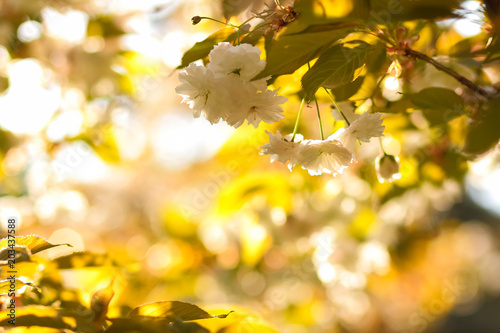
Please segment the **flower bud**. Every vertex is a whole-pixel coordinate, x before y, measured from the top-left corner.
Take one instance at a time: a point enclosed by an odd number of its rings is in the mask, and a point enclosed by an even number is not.
[[[378,178],[381,183],[386,182],[391,182],[396,179],[398,179],[402,176],[399,172],[399,161],[398,157],[392,156],[394,155],[383,154],[376,159],[376,169]]]
[[[202,18],[199,16],[195,16],[190,20],[192,20],[192,24],[195,25],[199,23],[200,21],[201,23]]]

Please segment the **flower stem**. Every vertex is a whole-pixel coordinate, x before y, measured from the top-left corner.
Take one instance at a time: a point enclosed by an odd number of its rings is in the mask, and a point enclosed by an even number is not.
[[[319,123],[319,127],[322,141],[323,139],[324,141],[324,135],[322,127],[322,122],[319,107],[318,102],[315,94],[314,96],[315,103],[317,110],[318,119]],[[308,65],[308,69],[311,69],[309,61],[307,64]]]
[[[382,139],[382,137],[379,137],[380,146],[384,155],[388,155],[385,150],[383,146]]]
[[[242,27],[249,22],[255,18],[255,16],[253,16],[251,17],[239,25],[238,28],[241,28]]]
[[[333,97],[330,93],[325,87],[324,89],[330,98],[332,102],[337,109],[340,113],[348,125],[349,127],[350,125],[350,123],[338,105]]]
[[[320,113],[318,103],[316,96],[314,96],[314,98],[317,110],[318,119],[319,123],[319,127],[321,135],[321,139],[324,140],[324,135],[322,127],[322,122]]]
[[[299,119],[300,119],[303,108],[305,102],[305,98],[303,98],[301,103],[299,111],[297,117],[293,132],[293,134],[291,140],[293,142],[296,135],[298,129]]]
[[[224,25],[234,27],[232,28],[237,28],[239,29],[240,27],[228,22],[227,23],[210,17],[200,17],[200,19],[204,19],[213,21]]]

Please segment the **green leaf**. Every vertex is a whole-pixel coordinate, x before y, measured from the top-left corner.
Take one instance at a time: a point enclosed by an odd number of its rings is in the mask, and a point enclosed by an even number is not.
[[[259,41],[264,35],[265,32],[268,27],[268,26],[265,22],[260,24],[259,24],[252,29],[245,37],[241,39],[241,44],[247,44],[256,45]]]
[[[351,30],[345,23],[339,23],[336,30],[311,33],[308,32],[287,34],[286,31],[291,31],[294,25],[292,24],[282,33],[278,37],[270,46],[266,53],[266,66],[263,71],[256,76],[254,80],[266,77],[270,75],[278,75],[291,74],[307,62],[315,58],[330,46],[334,42],[346,36]]]
[[[387,67],[392,60],[388,63],[388,59],[387,55],[386,46],[380,43],[374,45],[369,55],[366,60],[366,68],[368,73],[372,73],[373,75],[377,76],[377,82],[379,76],[385,75],[388,68]]]
[[[432,88],[427,88],[422,90],[415,94],[410,95],[411,102],[418,108],[421,109],[431,126],[440,125],[448,122],[455,118],[464,114],[464,103],[461,97],[452,90],[444,88],[439,88],[436,87]]]
[[[12,238],[4,238],[0,240],[0,249],[8,248],[9,244],[14,244],[14,246],[20,246],[28,248],[31,252],[31,254],[35,254],[42,251],[55,247],[65,245],[71,247],[73,246],[69,244],[52,244],[42,237],[34,235],[30,235],[26,236],[16,236]]]
[[[332,89],[332,92],[335,97],[335,100],[338,102],[347,100],[355,94],[359,90],[362,85],[364,80],[364,76],[362,76],[357,78],[353,81],[345,85]]]
[[[20,289],[25,286],[28,286],[36,288],[32,283],[33,282],[24,282],[16,278],[17,279],[13,279],[14,283],[11,282],[13,281],[9,279],[7,280],[1,280],[0,283],[0,295],[7,295],[8,293],[16,291]]]
[[[498,143],[500,139],[500,98],[498,97],[488,102],[487,110],[484,110],[485,114],[483,118],[476,123],[471,125],[468,133],[463,151],[467,154],[477,155],[486,152]]]
[[[214,33],[208,37],[204,40],[200,42],[195,43],[192,48],[185,52],[182,58],[181,65],[177,67],[179,69],[183,68],[187,66],[192,62],[207,57],[210,52],[213,48],[216,45],[220,42],[231,42],[237,39],[237,29],[230,27],[226,27]]]
[[[404,96],[399,100],[395,101],[387,101],[387,103],[382,107],[375,104],[372,107],[372,112],[389,113],[397,114],[398,113],[404,113],[410,108],[414,108],[415,106],[414,105],[408,97]]]
[[[472,55],[472,49],[474,45],[474,39],[472,38],[465,38],[467,39],[462,39],[460,40],[451,47],[450,47],[449,51],[449,55],[453,57],[471,57]]]
[[[316,92],[321,86],[332,89],[349,83],[356,79],[360,68],[364,65],[367,53],[372,49],[372,45],[360,41],[358,47],[352,48],[345,47],[345,43],[333,46],[324,52],[319,58],[314,65],[302,78],[302,84],[306,94],[306,99],[311,100]]]
[[[131,316],[144,316],[168,318],[172,321],[177,318],[186,321],[202,319],[215,318],[212,315],[195,305],[188,303],[177,301],[163,301],[143,305],[136,308],[128,315]]]
[[[108,266],[116,266],[116,263],[105,254],[101,254],[85,251],[80,252],[75,252],[71,254],[53,259],[52,263],[56,264],[58,269],[78,269],[87,267]]]
[[[496,60],[500,57],[500,39],[498,38],[493,38],[491,42],[488,46],[488,47],[472,52],[471,56],[475,56],[479,55],[486,54],[490,57],[484,60],[484,63],[488,63],[492,62]],[[483,45],[488,43],[484,42]]]

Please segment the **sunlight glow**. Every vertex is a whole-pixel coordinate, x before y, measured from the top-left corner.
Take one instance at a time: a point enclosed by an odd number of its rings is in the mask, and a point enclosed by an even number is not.
[[[72,44],[79,44],[85,39],[87,32],[87,26],[89,18],[86,13],[76,10],[67,10],[64,14],[51,7],[47,7],[42,10],[43,25],[46,29],[48,35],[54,38],[60,39]]]
[[[146,255],[148,267],[152,270],[159,270],[167,268],[171,264],[172,260],[169,248],[166,244],[156,244],[151,246],[148,251]]]
[[[484,16],[482,12],[481,3],[478,1],[464,1],[461,5],[462,9],[463,7],[464,15],[463,13],[464,18],[456,20],[453,24],[453,28],[464,38],[471,37],[477,35],[482,32],[482,25],[484,22]]]
[[[329,263],[326,262],[321,264],[318,269],[317,272],[318,277],[322,282],[327,283],[334,281],[337,277],[337,271],[335,267]]]
[[[157,120],[153,126],[150,139],[152,142],[153,148],[159,162],[167,168],[175,170],[184,169],[194,163],[204,161],[212,157],[234,132],[234,129],[222,123],[213,125],[204,119],[200,118],[193,118],[189,112],[171,112]]]
[[[9,69],[10,86],[6,92],[0,96],[0,126],[13,133],[19,135],[26,134],[33,135],[41,131],[49,121],[59,105],[60,97],[60,87],[55,85],[48,88],[42,86],[43,71],[38,61],[31,59],[24,59],[13,63]]]
[[[219,253],[223,252],[226,248],[228,244],[228,240],[224,230],[221,226],[214,224],[205,225],[200,228],[200,238],[202,239],[203,243],[208,250],[213,253]]]
[[[397,90],[400,86],[399,79],[395,77],[388,77],[384,82],[385,87],[390,90]]]
[[[0,75],[3,76],[8,76],[8,71],[9,65],[11,58],[9,52],[4,46],[0,45]]]
[[[322,263],[327,261],[330,256],[334,251],[334,247],[337,237],[337,233],[335,229],[331,227],[324,227],[320,232],[313,234],[310,238],[310,244],[316,247],[313,258],[318,263]]]
[[[498,147],[496,152],[493,152],[482,158],[474,162],[469,162],[470,170],[467,175],[466,180],[466,187],[472,200],[481,206],[496,214],[498,216],[500,216],[500,170],[496,166],[496,159],[495,154],[500,155],[500,150]]]
[[[101,180],[107,176],[109,171],[108,167],[94,151],[92,148],[82,141],[76,141],[74,142],[62,145],[60,149],[55,153],[55,158],[52,162],[52,166],[54,170],[57,179],[62,180],[71,180],[76,182],[87,183],[96,182]]]
[[[46,133],[48,139],[53,142],[57,142],[61,141],[66,138],[71,138],[76,136],[81,133],[83,121],[83,114],[78,110],[70,110],[59,114],[51,121],[47,128]]]
[[[141,54],[149,58],[157,60],[161,59],[161,45],[159,41],[149,35],[133,34],[129,34],[122,37],[121,42],[123,49],[133,51]]]
[[[360,247],[359,252],[360,257],[358,262],[358,266],[361,272],[370,273],[374,272],[382,275],[387,273],[389,268],[390,262],[390,257],[385,246],[379,242],[375,241],[371,241],[364,244]]]
[[[287,217],[286,213],[284,209],[280,207],[275,207],[271,209],[271,218],[273,222],[276,226],[281,226],[285,224],[286,223]]]
[[[256,242],[260,242],[264,240],[266,238],[267,232],[265,228],[263,226],[259,225],[255,225],[250,228],[249,238],[254,241]]]
[[[203,40],[209,36],[205,33],[200,32],[193,34],[188,34],[184,32],[180,31],[174,31],[166,33],[162,41],[162,54],[161,54],[163,62],[169,67],[174,68],[178,66],[181,62],[182,57],[185,51],[186,51],[195,43]]]
[[[401,80],[391,76],[392,77],[387,77],[384,81],[382,88],[382,95],[389,101],[396,101],[402,98],[402,84]]]
[[[83,237],[76,231],[72,229],[68,228],[62,228],[57,230],[52,233],[48,240],[54,244],[62,244],[67,243],[72,245],[72,247],[66,246],[60,246],[53,248],[47,250],[49,258],[53,258],[64,255],[79,251],[84,251],[85,249]]]
[[[20,25],[17,31],[17,35],[19,40],[25,43],[28,43],[38,39],[41,37],[43,31],[43,27],[39,22],[30,20],[26,21]]]

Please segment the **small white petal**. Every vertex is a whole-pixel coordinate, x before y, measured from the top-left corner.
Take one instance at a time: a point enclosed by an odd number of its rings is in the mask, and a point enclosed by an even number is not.
[[[235,91],[232,95],[233,103],[233,109],[226,119],[228,124],[235,127],[239,127],[246,120],[252,125],[257,128],[260,122],[271,123],[277,122],[284,117],[282,107],[279,105],[285,103],[288,99],[285,97],[276,95],[278,90],[266,90],[261,92],[256,90],[251,84],[247,84],[244,86],[240,86],[239,91]]]
[[[354,154],[355,146],[357,140],[368,142],[373,137],[378,137],[383,136],[383,133],[385,126],[382,126],[382,119],[380,119],[380,113],[375,113],[371,114],[366,112],[361,115],[348,126],[339,130],[327,139],[337,140],[341,142],[341,144]]]
[[[266,144],[258,148],[263,149],[260,153],[262,155],[270,155],[271,159],[271,163],[278,159],[282,163],[288,166],[290,170],[298,163],[300,143],[303,139],[302,135],[298,134],[294,137],[294,142],[291,141],[292,136],[291,134],[284,136],[283,138],[278,130],[274,135],[266,131],[269,136],[269,143]]]
[[[248,82],[265,68],[265,61],[260,59],[261,52],[259,48],[248,44],[242,44],[235,46],[226,42],[222,42],[217,45],[209,54],[210,63],[206,66],[218,77],[233,76],[239,76],[242,81]]]
[[[347,168],[352,161],[352,154],[337,141],[333,140],[306,140],[301,142],[300,149],[299,162],[303,168],[308,170],[309,174],[314,175],[318,175],[325,173],[336,175],[342,173],[345,168]]]
[[[202,113],[206,119],[212,123],[217,123],[221,118],[225,118],[228,112],[227,108],[223,101],[228,99],[227,93],[223,88],[218,79],[216,79],[211,71],[204,67],[191,63],[185,70],[179,74],[180,85],[176,87],[176,93],[183,97],[182,102],[188,104],[193,111],[194,116],[199,117]]]
[[[365,112],[348,127],[346,131],[348,131],[359,140],[367,142],[373,137],[378,137],[382,136],[385,126],[382,126],[382,119],[380,119],[380,113],[372,113]]]

